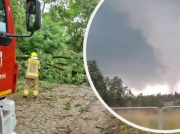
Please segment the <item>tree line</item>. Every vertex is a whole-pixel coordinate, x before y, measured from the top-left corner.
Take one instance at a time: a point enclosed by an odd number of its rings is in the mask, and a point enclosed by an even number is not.
[[[128,87],[129,86],[123,86],[123,82],[120,77],[119,79],[116,75],[115,77],[111,79],[107,77],[104,77],[99,68],[96,61],[94,60],[89,60],[88,63],[88,67],[91,78],[92,81],[95,87],[99,94],[106,104],[110,106],[111,107],[154,107],[160,107],[168,105],[180,105],[180,95],[177,91],[173,94],[165,94],[161,95],[160,93],[156,95],[146,95],[144,96],[141,92],[139,95],[135,96]]]

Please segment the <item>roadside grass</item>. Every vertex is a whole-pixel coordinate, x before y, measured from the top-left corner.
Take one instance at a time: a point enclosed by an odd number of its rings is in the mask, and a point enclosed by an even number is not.
[[[180,99],[176,99],[175,101],[171,101],[165,102],[162,104],[165,106],[169,106],[180,105]]]
[[[170,101],[168,102],[164,102],[164,104],[162,105],[167,106],[173,106],[174,105],[174,101]]]
[[[17,100],[23,97],[23,92],[26,81],[26,79],[19,79],[17,84],[17,88],[15,94],[9,95],[8,98],[10,98],[16,101]],[[39,90],[43,91],[44,90],[45,91],[46,90],[50,91],[58,85],[57,83],[54,83],[46,81],[41,81],[40,79],[39,84]],[[32,91],[33,87],[32,83],[30,87],[31,88],[30,91]]]
[[[180,127],[180,109],[177,110],[173,109],[171,110],[167,110],[163,112],[164,114],[163,115],[164,129],[168,130],[171,129],[179,129]]]
[[[135,128],[124,123],[122,123],[120,127],[120,134],[155,134],[150,132],[149,132],[138,129]]]
[[[88,112],[90,111],[86,108],[88,107],[81,107],[79,110],[80,113]]]
[[[75,107],[80,107],[81,105],[82,104],[78,103],[73,106]]]
[[[39,83],[39,88],[42,89],[51,90],[57,85],[59,85],[57,83],[47,82],[49,81],[44,81],[40,80]],[[20,92],[23,91],[26,81],[26,79],[19,79],[18,81],[17,88],[16,92]],[[33,88],[33,85],[31,84],[30,88]]]
[[[146,111],[148,110],[143,111],[137,110],[124,110],[116,112],[122,117],[131,122],[140,126],[141,126],[154,129],[158,129],[158,111],[152,110]]]
[[[57,87],[55,86],[59,84],[55,83],[54,83],[46,81],[39,81],[39,87],[47,90],[51,90],[55,87]]]
[[[122,122],[122,123],[120,127],[120,134],[155,134],[155,133],[144,131],[133,127]],[[172,133],[175,134],[180,134],[180,132],[176,132],[178,133]]]
[[[150,111],[128,110],[125,110],[121,111],[116,112],[122,117],[131,122],[140,126],[141,126],[154,129],[158,129],[158,122],[159,118],[158,109],[157,111],[153,110],[155,111],[148,110]],[[169,110],[165,110],[163,113],[162,121],[163,123],[163,130],[168,130],[179,129],[180,127],[180,109],[173,109]],[[176,133],[176,134],[180,134],[180,133]],[[121,126],[124,127],[124,126],[125,125]],[[128,131],[130,131],[129,129]]]

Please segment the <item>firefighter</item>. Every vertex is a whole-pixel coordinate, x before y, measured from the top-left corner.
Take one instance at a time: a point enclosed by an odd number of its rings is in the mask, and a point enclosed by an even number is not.
[[[39,74],[38,74],[40,67],[40,61],[39,61],[36,53],[34,52],[32,52],[31,55],[31,57],[27,60],[26,65],[27,69],[26,76],[26,83],[24,88],[23,95],[25,97],[27,97],[29,93],[29,90],[31,82],[33,82],[34,85],[33,94],[35,98],[38,96],[38,86],[39,76],[38,78]]]

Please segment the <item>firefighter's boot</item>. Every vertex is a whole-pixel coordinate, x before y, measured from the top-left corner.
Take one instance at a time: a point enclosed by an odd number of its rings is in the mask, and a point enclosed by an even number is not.
[[[27,97],[29,93],[29,90],[25,89],[24,88],[23,95],[25,97]]]
[[[34,98],[37,98],[38,94],[38,90],[34,90],[33,92]]]

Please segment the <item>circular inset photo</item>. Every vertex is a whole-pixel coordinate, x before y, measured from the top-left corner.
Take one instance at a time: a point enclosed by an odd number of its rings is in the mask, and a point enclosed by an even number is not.
[[[111,113],[124,122],[130,125],[143,130],[159,133],[165,133],[180,132],[180,1],[178,0],[104,0],[106,1],[101,0],[92,15],[88,25],[84,41],[84,60],[87,76],[94,91],[103,104]]]

